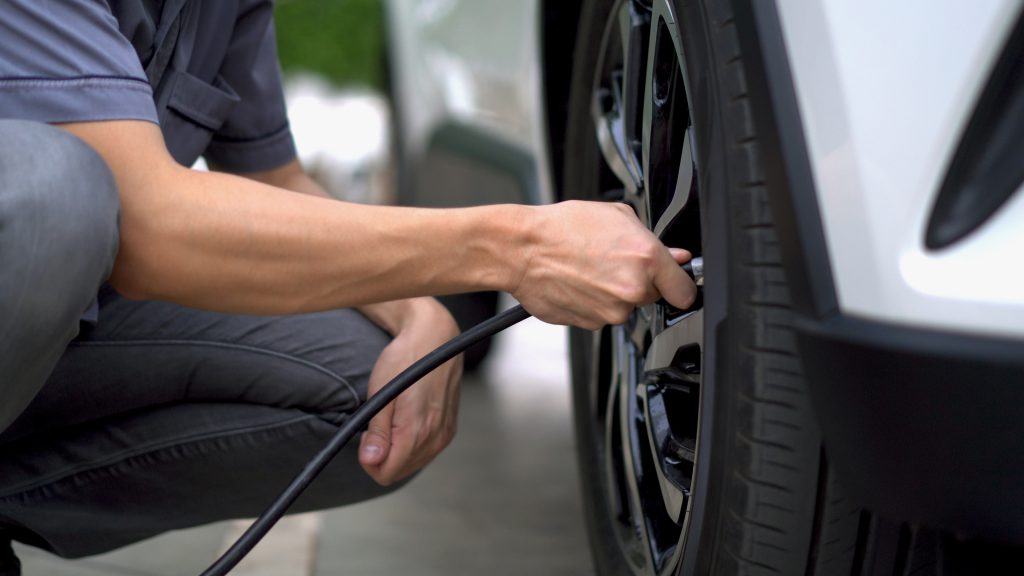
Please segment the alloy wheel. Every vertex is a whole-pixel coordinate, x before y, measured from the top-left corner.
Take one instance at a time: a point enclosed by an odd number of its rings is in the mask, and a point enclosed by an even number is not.
[[[700,445],[708,440],[700,437],[701,398],[710,384],[701,377],[704,342],[703,306],[700,297],[692,308],[683,312],[661,303],[636,309],[625,324],[594,332],[588,416],[605,436],[597,441],[603,453],[607,508],[615,523],[616,540],[634,575],[674,574],[688,538],[695,536],[690,521]],[[698,174],[683,52],[673,7],[668,0],[621,0],[612,11],[602,38],[590,112],[601,157],[598,197],[631,205],[642,222],[668,245],[685,248],[700,257],[701,245]]]

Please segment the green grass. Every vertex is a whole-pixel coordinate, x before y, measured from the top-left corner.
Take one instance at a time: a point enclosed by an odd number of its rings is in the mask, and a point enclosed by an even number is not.
[[[275,12],[277,36],[280,60],[285,73],[304,71],[318,73],[337,85],[357,85],[383,90],[386,82],[384,68],[384,20],[381,0],[278,0]]]

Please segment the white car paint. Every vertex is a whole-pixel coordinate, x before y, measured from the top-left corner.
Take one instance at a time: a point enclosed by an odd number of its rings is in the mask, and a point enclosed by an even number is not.
[[[398,101],[401,142],[407,157],[422,157],[433,133],[447,123],[457,123],[519,148],[535,160],[537,167],[535,178],[543,202],[550,202],[553,196],[548,169],[541,83],[542,79],[538,2],[531,0],[389,0],[387,6],[394,89]]]
[[[840,308],[849,315],[912,326],[1009,337],[1024,337],[1024,190],[1020,190],[988,223],[951,249],[935,252],[924,249],[924,232],[934,200],[981,89],[1024,3],[1019,0],[865,0],[853,3],[847,0],[781,0],[778,5],[804,128]]]

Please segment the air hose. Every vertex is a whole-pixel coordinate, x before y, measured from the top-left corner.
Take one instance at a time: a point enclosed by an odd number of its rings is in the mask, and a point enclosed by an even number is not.
[[[436,368],[478,342],[528,318],[530,314],[521,306],[517,305],[471,328],[442,345],[419,360],[397,376],[359,407],[330,440],[306,465],[294,479],[227,551],[204,571],[200,576],[224,576],[244,558],[272,528],[294,502],[317,476],[352,438],[365,427],[372,418],[406,389]]]

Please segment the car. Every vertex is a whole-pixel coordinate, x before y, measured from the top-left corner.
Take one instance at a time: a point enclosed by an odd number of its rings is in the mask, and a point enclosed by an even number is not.
[[[700,298],[688,311],[658,303],[636,309],[624,325],[570,333],[570,351],[581,486],[595,568],[600,575],[690,575],[975,574],[1019,570],[1024,533],[1024,157],[1024,4],[1017,0],[911,2],[756,0],[391,0],[387,3],[403,202],[431,206],[511,201],[536,203],[576,199],[625,202],[661,240],[701,257]]]

